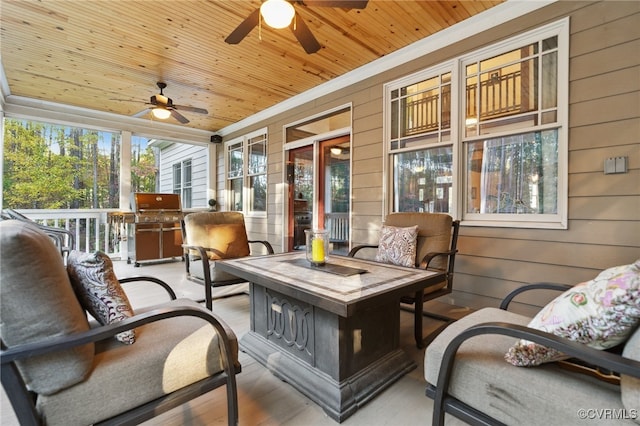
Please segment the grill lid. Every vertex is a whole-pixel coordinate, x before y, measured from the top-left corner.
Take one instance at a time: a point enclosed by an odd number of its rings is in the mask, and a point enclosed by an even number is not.
[[[132,193],[131,208],[135,213],[156,212],[162,211],[166,212],[170,211],[177,212],[181,212],[181,203],[179,194],[165,193]]]

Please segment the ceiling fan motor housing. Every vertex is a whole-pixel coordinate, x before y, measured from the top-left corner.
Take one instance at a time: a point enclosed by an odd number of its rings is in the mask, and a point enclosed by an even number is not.
[[[156,105],[171,106],[173,101],[169,98],[161,94],[158,95],[155,95],[151,96],[150,101],[151,104]]]

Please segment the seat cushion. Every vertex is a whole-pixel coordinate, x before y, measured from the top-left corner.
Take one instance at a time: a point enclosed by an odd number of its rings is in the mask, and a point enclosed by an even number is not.
[[[442,213],[433,213],[402,212],[398,213],[391,213],[385,219],[384,225],[388,226],[405,227],[414,225],[418,225],[418,233],[416,243],[416,262],[418,265],[427,253],[436,252],[445,252],[450,249],[453,219],[450,215]],[[448,263],[447,257],[440,256],[433,259],[428,266],[432,269],[436,269],[445,270]]]
[[[156,322],[142,326],[135,345],[123,345],[113,339],[108,339],[97,344],[94,368],[87,380],[77,385],[52,395],[38,398],[37,407],[48,425],[90,424],[106,419],[222,371],[223,367],[218,336],[214,328],[200,318],[192,317],[177,317]],[[232,342],[233,362],[237,364],[238,350],[236,337],[231,330],[226,328]],[[179,299],[162,306],[201,306],[189,300]],[[140,313],[154,308],[140,309]]]
[[[216,267],[216,261],[209,261],[210,271],[210,275],[212,282],[212,286],[215,287],[221,285],[227,285],[230,283],[234,283],[243,282],[243,280],[235,276]],[[191,259],[189,269],[191,275],[198,280],[204,280],[203,262],[199,259]]]
[[[34,225],[16,220],[0,221],[0,331],[4,342],[8,347],[43,340],[49,337],[57,337],[89,330],[89,325],[85,314],[74,293],[61,256],[51,239]],[[37,393],[48,394],[56,392],[83,380],[91,370],[94,353],[94,344],[87,344],[73,349],[32,358],[19,364],[27,386]]]
[[[505,351],[514,343],[513,337],[494,335],[480,335],[467,340],[459,349],[451,378],[449,393],[456,398],[506,424],[548,425],[553,424],[582,424],[578,414],[578,409],[605,409],[610,410],[623,409],[619,387],[583,374],[573,373],[552,364],[546,364],[536,367],[526,368],[513,366],[504,360]],[[480,323],[499,321],[527,325],[531,318],[494,308],[484,308],[461,319],[446,328],[427,348],[425,354],[425,378],[427,382],[436,385],[444,351],[450,341],[463,330]],[[610,420],[598,418],[597,424],[632,424],[631,420]]]

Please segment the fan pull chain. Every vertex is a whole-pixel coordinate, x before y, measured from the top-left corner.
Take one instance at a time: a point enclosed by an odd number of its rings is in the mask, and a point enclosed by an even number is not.
[[[262,41],[261,31],[262,27],[262,15],[260,12],[259,17],[259,26],[258,24],[259,32],[259,40]]]

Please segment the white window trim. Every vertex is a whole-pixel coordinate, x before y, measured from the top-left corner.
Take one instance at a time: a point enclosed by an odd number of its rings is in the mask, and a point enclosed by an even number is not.
[[[460,219],[463,226],[480,226],[551,229],[567,229],[568,207],[568,136],[569,126],[568,119],[569,99],[568,95],[569,79],[569,16],[558,21],[479,49],[448,61],[390,82],[384,85],[383,108],[383,156],[383,176],[387,176],[383,183],[383,211],[387,213],[391,212],[392,206],[393,175],[390,171],[392,167],[393,155],[398,153],[441,146],[453,145],[453,180],[452,195],[456,201],[451,215]],[[465,79],[462,71],[466,63],[517,48],[529,42],[538,41],[554,36],[558,37],[557,112],[557,123],[550,126],[537,126],[533,131],[540,131],[550,128],[558,128],[558,188],[557,213],[531,215],[507,214],[493,215],[468,213],[464,212],[466,188],[464,188],[466,169],[463,163],[465,156],[465,145],[462,140],[464,122],[459,119],[463,102]],[[452,84],[451,88],[452,104],[459,105],[451,110],[451,142],[426,144],[422,147],[414,147],[390,151],[391,91],[416,83],[447,71],[451,72]],[[497,133],[478,138],[499,137]],[[524,133],[527,129],[521,129],[517,133]]]
[[[243,163],[242,174],[243,184],[242,201],[242,208],[241,212],[248,217],[267,217],[267,211],[253,211],[249,209],[248,202],[250,195],[251,188],[249,186],[250,176],[248,172],[249,161],[248,156],[249,144],[249,140],[256,137],[265,135],[266,147],[268,150],[268,128],[265,127],[225,142],[224,144],[225,168],[224,172],[225,190],[225,208],[230,211],[229,204],[231,197],[231,189],[229,185],[228,172],[229,172],[228,149],[229,145],[235,145],[242,142]],[[268,170],[264,172],[267,176],[266,202],[268,203]],[[268,158],[267,160],[267,170],[268,168]]]

